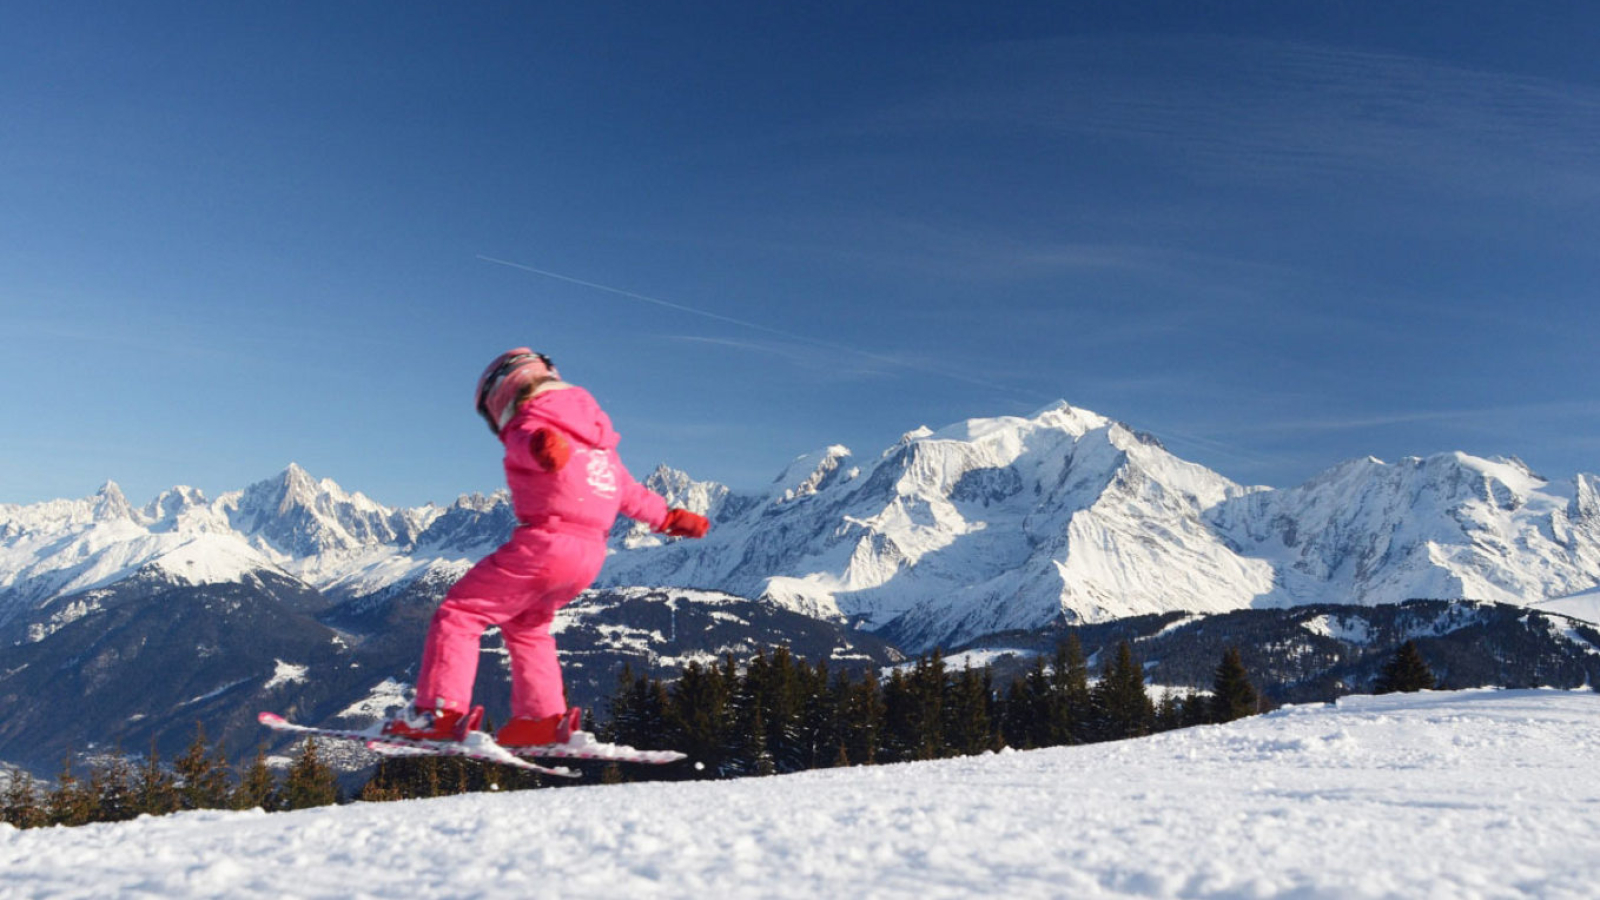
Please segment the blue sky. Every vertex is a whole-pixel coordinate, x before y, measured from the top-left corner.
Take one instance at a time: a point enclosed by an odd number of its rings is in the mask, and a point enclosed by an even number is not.
[[[766,4],[105,3],[7,4],[0,17],[0,504],[87,495],[112,478],[138,503],[177,483],[217,493],[274,475],[291,461],[391,505],[412,505],[499,486],[498,450],[469,407],[473,380],[494,354],[521,343],[546,351],[610,410],[636,474],[664,462],[702,478],[753,488],[800,454],[839,442],[872,456],[914,427],[1030,412],[1060,397],[1158,435],[1173,451],[1244,483],[1290,486],[1354,455],[1516,454],[1551,478],[1600,470],[1600,255],[1600,63],[1592,49],[1600,14],[1583,3]]]

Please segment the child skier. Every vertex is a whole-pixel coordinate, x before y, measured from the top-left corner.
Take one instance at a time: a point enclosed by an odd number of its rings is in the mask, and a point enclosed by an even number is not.
[[[668,509],[664,500],[634,481],[614,451],[619,439],[606,414],[587,390],[562,382],[550,358],[521,347],[500,355],[478,379],[476,409],[505,446],[504,467],[518,526],[508,542],[480,561],[453,587],[429,623],[413,707],[384,723],[383,734],[426,740],[458,740],[476,725],[482,709],[470,705],[483,630],[497,624],[511,659],[511,720],[495,735],[498,743],[510,747],[564,743],[580,723],[581,710],[568,709],[550,625],[556,611],[586,589],[598,575],[606,552],[606,538],[619,511],[670,536],[702,538],[710,525],[703,516],[681,509]]]

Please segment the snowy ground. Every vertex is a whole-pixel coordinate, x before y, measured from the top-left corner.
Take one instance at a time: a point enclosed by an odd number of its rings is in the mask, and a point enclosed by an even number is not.
[[[721,783],[607,786],[322,809],[288,814],[194,813],[130,823],[22,832],[0,828],[0,897],[484,897],[641,898],[1002,897],[1595,897],[1600,883],[1600,694],[1544,691],[1473,691],[1348,699],[1336,707],[1300,707],[1230,725],[1189,730],[1132,742]]]

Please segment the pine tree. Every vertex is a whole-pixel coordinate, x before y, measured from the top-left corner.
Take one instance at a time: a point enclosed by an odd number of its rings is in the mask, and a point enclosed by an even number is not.
[[[442,760],[438,757],[429,756],[414,760],[402,760],[398,762],[413,764],[416,773],[417,785],[414,789],[418,792],[414,796],[431,798],[443,796],[445,792],[441,767]]]
[[[1259,710],[1259,696],[1249,680],[1240,652],[1237,648],[1230,648],[1225,653],[1215,672],[1212,701],[1211,721],[1219,723],[1230,722],[1243,717],[1256,714]]]
[[[3,799],[3,807],[0,811],[0,819],[19,829],[42,827],[49,824],[49,813],[39,787],[31,775],[21,771],[13,771]]]
[[[840,692],[836,691],[826,660],[820,660],[814,668],[800,662],[797,671],[801,707],[799,719],[799,742],[803,749],[802,768],[813,769],[839,765],[839,758],[843,745],[843,706]]]
[[[1164,694],[1157,706],[1154,729],[1158,732],[1173,730],[1183,727],[1183,703],[1176,693],[1168,691]]]
[[[748,713],[748,717],[732,731],[729,747],[730,770],[742,775],[767,776],[777,774],[778,769],[773,755],[768,748],[766,736],[768,732],[765,715],[761,706],[755,706]]]
[[[158,816],[177,811],[180,807],[180,803],[176,780],[172,774],[161,765],[158,751],[153,740],[151,749],[143,765],[136,774],[134,785],[135,807],[136,813]]]
[[[1375,693],[1410,692],[1433,689],[1437,683],[1435,677],[1413,640],[1407,640],[1396,652],[1393,658],[1385,665],[1375,688]]]
[[[99,813],[97,820],[110,822],[125,821],[135,818],[138,814],[134,772],[125,758],[118,754],[108,762],[95,766],[91,772],[89,790],[96,796]]]
[[[991,725],[992,689],[992,677],[989,669],[976,670],[967,665],[949,684],[944,710],[945,719],[943,729],[949,752],[958,755],[975,755],[994,748],[996,735]]]
[[[320,758],[316,741],[309,737],[300,756],[289,769],[283,791],[284,809],[295,810],[330,805],[338,802],[338,786],[333,772]]]
[[[1013,679],[1007,688],[1001,711],[1001,729],[1002,737],[1006,745],[1015,748],[1026,749],[1034,746],[1031,739],[1032,731],[1031,707],[1026,688],[1026,677]]]
[[[46,804],[50,825],[77,826],[99,820],[98,797],[74,773],[70,756],[64,761],[62,772],[58,775],[56,788],[48,795]]]
[[[1212,723],[1212,707],[1210,698],[1192,690],[1184,696],[1181,702],[1181,727],[1192,727]]]
[[[230,807],[237,810],[260,809],[272,812],[278,808],[277,787],[277,780],[275,775],[267,764],[264,750],[259,748],[251,764],[241,775],[238,784],[231,797]]]
[[[724,659],[723,680],[729,686],[728,715],[731,727],[726,734],[727,740],[722,752],[726,762],[726,775],[770,775],[778,771],[772,749],[775,743],[768,719],[776,713],[775,707],[773,663],[762,650],[746,662],[742,675],[731,653]]]
[[[666,716],[667,745],[687,754],[691,758],[704,763],[706,772],[719,776],[735,774],[730,770],[728,748],[732,722],[730,714],[728,679],[717,669],[693,661],[683,671],[670,693]]]
[[[882,757],[891,763],[916,759],[915,752],[918,745],[918,735],[912,690],[909,679],[901,669],[895,668],[882,686],[883,722],[883,733],[881,743]]]
[[[937,651],[931,656],[920,657],[909,674],[897,668],[883,688],[884,722],[883,752],[888,761],[928,760],[942,757],[948,754],[944,733],[944,707],[946,692],[946,669],[941,653]]]
[[[859,684],[844,678],[838,690],[840,694],[840,737],[841,747],[839,756],[853,765],[870,765],[876,763],[883,750],[886,711],[884,695],[874,670],[868,668]]]
[[[1155,715],[1154,706],[1145,690],[1142,669],[1133,657],[1131,646],[1126,640],[1119,644],[1115,659],[1105,664],[1101,680],[1093,692],[1098,724],[1098,738],[1104,740],[1116,740],[1149,734]]]
[[[1064,705],[1064,712],[1055,715],[1064,715],[1066,721],[1065,734],[1061,735],[1060,743],[1081,743],[1089,739],[1089,732],[1094,714],[1094,706],[1088,679],[1088,665],[1077,633],[1073,631],[1058,645],[1052,675],[1052,687]]]
[[[203,725],[197,722],[194,739],[184,753],[174,761],[173,768],[179,780],[178,789],[182,809],[227,809],[230,800],[229,771],[220,749],[213,755],[207,741]]]
[[[924,760],[937,759],[949,754],[944,728],[945,721],[944,708],[948,691],[947,669],[940,650],[935,650],[931,657],[920,659],[912,672],[911,685],[913,698],[916,736],[915,758]]]
[[[379,769],[357,792],[356,799],[361,802],[389,802],[408,799],[400,789],[390,784],[382,772],[381,763]]]
[[[1028,678],[1028,702],[1033,708],[1033,724],[1032,745],[1040,747],[1058,746],[1073,743],[1073,729],[1072,710],[1068,700],[1067,683],[1069,676],[1062,643],[1058,648],[1055,660],[1047,670],[1041,657]]]
[[[785,773],[798,771],[805,767],[808,749],[801,737],[801,716],[804,706],[799,669],[800,665],[786,645],[779,645],[774,651],[759,692],[760,704],[765,722],[766,749],[775,771]]]
[[[608,721],[598,730],[601,738],[608,741],[640,747],[664,746],[667,741],[666,711],[669,704],[669,694],[660,680],[651,678],[644,674],[635,675],[626,664],[619,678],[618,686],[610,701]]]

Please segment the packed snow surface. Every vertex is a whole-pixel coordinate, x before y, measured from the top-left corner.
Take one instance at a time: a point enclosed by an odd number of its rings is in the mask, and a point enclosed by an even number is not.
[[[1600,876],[1600,784],[1592,776],[1600,752],[1600,696],[1590,692],[1482,691],[1348,698],[1335,706],[1296,707],[1233,724],[1172,732],[1137,741],[726,782],[598,786],[320,809],[284,814],[205,812],[82,828],[0,832],[0,898],[196,897],[687,898],[1222,897],[1361,898],[1592,897]]]

